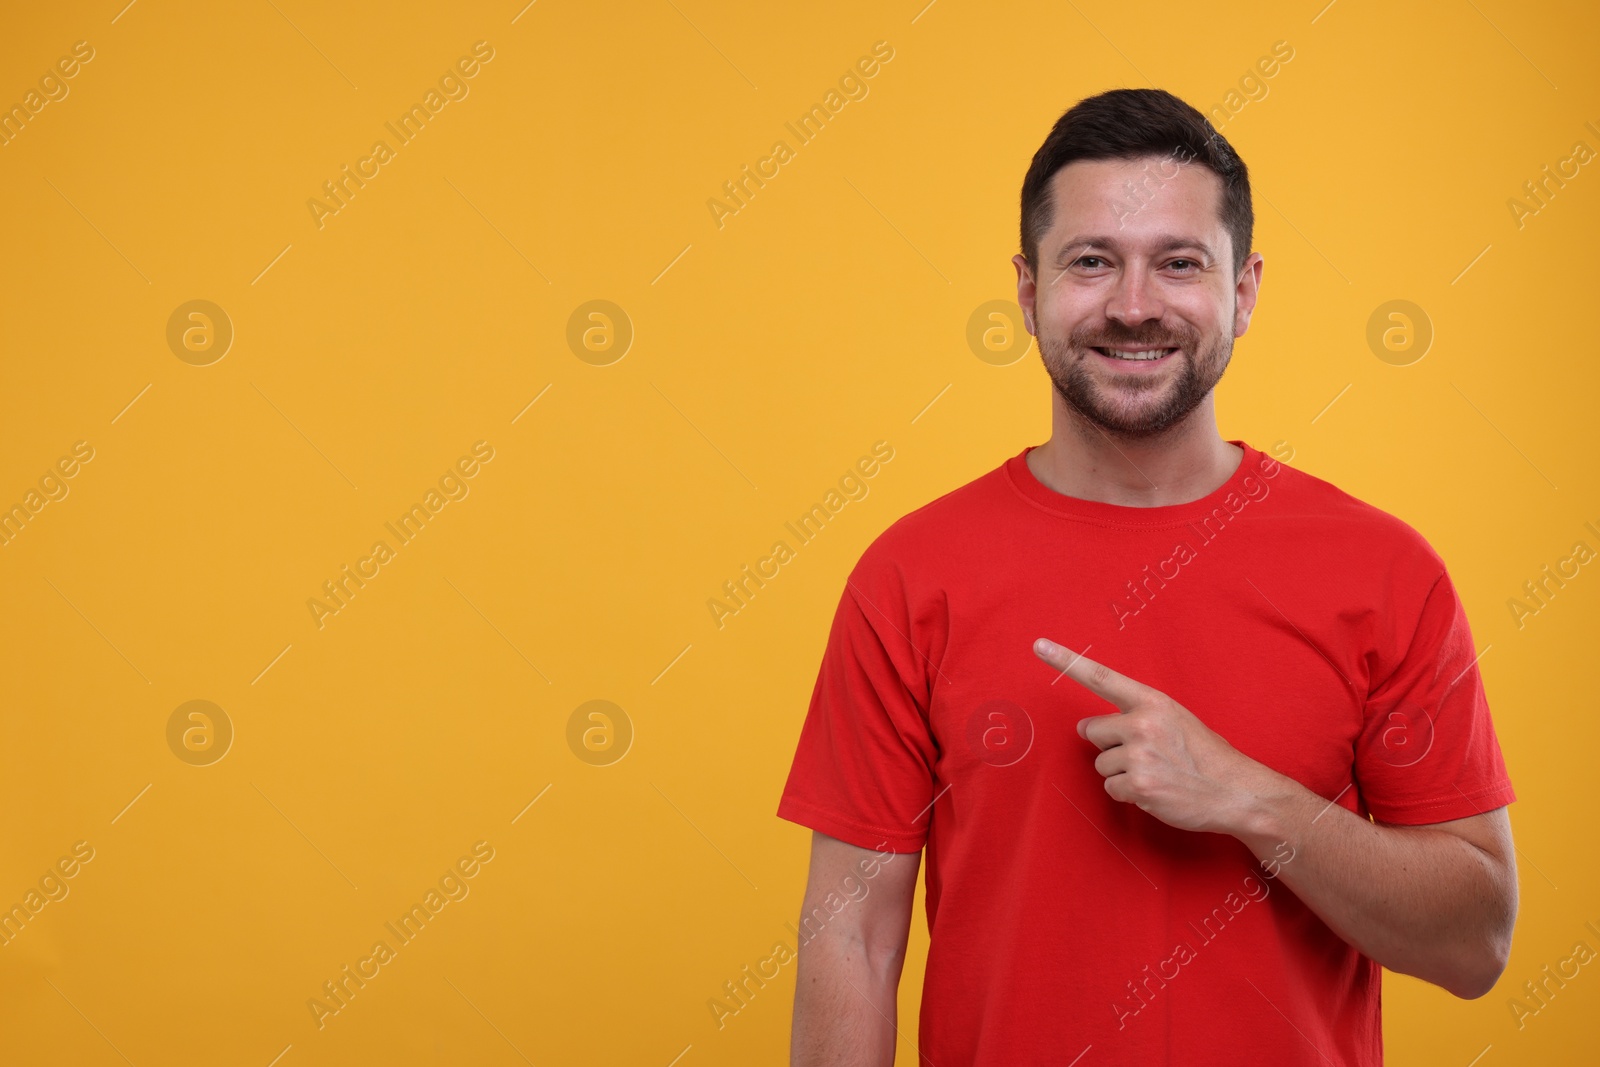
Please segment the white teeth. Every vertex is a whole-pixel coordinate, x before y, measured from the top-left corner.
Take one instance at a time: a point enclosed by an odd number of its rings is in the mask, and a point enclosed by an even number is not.
[[[1175,350],[1171,349],[1163,349],[1140,352],[1133,352],[1111,349],[1104,349],[1105,354],[1117,359],[1143,361],[1157,359]]]

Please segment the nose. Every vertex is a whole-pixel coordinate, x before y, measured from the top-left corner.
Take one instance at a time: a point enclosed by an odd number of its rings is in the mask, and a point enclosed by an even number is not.
[[[1164,313],[1164,306],[1157,291],[1140,264],[1130,264],[1120,274],[1108,299],[1105,310],[1106,317],[1117,321],[1130,328],[1138,328],[1143,322],[1161,319]]]

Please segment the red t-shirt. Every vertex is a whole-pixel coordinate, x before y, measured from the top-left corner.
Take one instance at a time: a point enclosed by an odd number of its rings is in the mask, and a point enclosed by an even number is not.
[[[1020,455],[896,521],[870,545],[847,577],[777,815],[860,847],[910,853],[926,847],[926,910],[930,942],[919,1024],[920,1053],[938,1067],[1051,1065],[1377,1065],[1382,1062],[1379,965],[1340,939],[1233,836],[1179,830],[1107,794],[1077,720],[1116,709],[1039,661],[1030,646],[1043,635],[1171,696],[1243,753],[1358,814],[1405,826],[1465,818],[1515,800],[1493,729],[1463,608],[1440,557],[1411,526],[1237,440],[1246,455],[1225,485],[1194,503],[1138,508],[1072,498],[1040,484]]]

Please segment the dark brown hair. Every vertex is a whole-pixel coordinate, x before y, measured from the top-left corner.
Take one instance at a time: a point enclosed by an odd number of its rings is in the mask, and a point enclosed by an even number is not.
[[[1127,159],[1169,155],[1181,161],[1202,164],[1222,179],[1221,221],[1231,238],[1235,275],[1241,270],[1251,248],[1253,212],[1247,167],[1228,142],[1199,111],[1172,94],[1160,89],[1115,89],[1082,100],[1062,114],[1035,155],[1023,183],[1021,195],[1021,251],[1038,278],[1038,243],[1051,226],[1053,211],[1050,180],[1061,167],[1078,160]]]

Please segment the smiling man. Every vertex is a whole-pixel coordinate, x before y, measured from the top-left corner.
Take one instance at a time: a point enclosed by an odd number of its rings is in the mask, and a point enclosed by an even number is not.
[[[1504,969],[1518,900],[1507,805],[1515,799],[1491,722],[1465,612],[1439,555],[1406,523],[1217,430],[1212,393],[1256,307],[1264,260],[1250,249],[1253,217],[1246,165],[1200,113],[1165,91],[1117,90],[1084,100],[1060,117],[1023,181],[1018,300],[1052,383],[1052,437],[897,521],[865,550],[842,592],[778,814],[813,830],[792,1036],[792,1063],[891,1065],[897,1044],[896,998],[923,849],[930,942],[916,1045],[922,1059],[939,1067],[1136,1064],[1380,1065],[1382,966],[1472,999],[1488,992]],[[870,898],[843,904],[837,889],[884,850],[919,856],[882,869]]]

